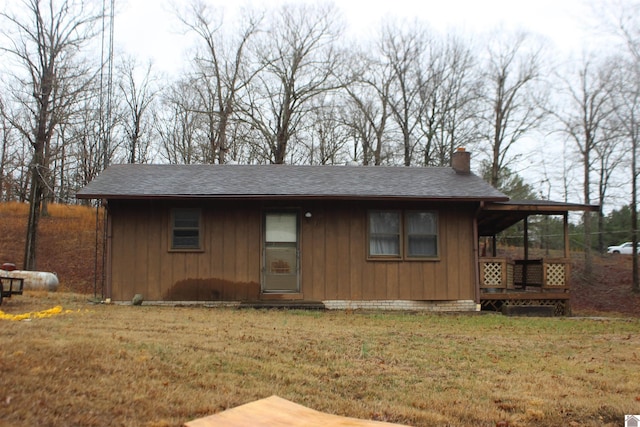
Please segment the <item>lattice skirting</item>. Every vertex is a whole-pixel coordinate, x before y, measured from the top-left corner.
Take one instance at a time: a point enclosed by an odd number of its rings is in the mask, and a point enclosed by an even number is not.
[[[553,306],[555,307],[554,314],[557,316],[566,316],[571,314],[570,305],[569,300],[545,299],[520,299],[514,300],[494,299],[483,299],[481,302],[481,306],[482,310],[493,311],[500,311],[504,305],[527,306],[536,305]]]

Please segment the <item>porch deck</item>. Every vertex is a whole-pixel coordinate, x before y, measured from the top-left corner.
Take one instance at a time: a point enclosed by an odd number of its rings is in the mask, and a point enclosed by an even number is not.
[[[555,315],[570,315],[570,272],[571,264],[569,258],[545,258],[522,260],[514,260],[504,257],[485,257],[479,259],[480,299],[482,309],[500,311],[505,305],[516,306],[554,306]]]

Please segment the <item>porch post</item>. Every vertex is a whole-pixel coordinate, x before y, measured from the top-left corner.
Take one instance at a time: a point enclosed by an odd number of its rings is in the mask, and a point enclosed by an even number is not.
[[[568,214],[568,213],[569,212],[564,212],[563,216],[564,228],[564,257],[568,259],[570,256],[569,229]]]
[[[497,239],[495,233],[492,237],[492,255],[493,257],[497,257]]]
[[[522,278],[524,288],[525,290],[527,286],[528,268],[529,253],[529,249],[528,242],[529,244],[528,234],[528,214],[524,219],[524,261],[523,265],[522,272],[523,277]]]
[[[529,259],[529,249],[528,242],[529,244],[528,233],[528,216],[525,216],[524,221],[524,259],[527,260]]]

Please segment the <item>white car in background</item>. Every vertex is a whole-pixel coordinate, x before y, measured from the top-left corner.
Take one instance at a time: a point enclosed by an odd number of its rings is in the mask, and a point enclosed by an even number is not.
[[[633,246],[632,242],[626,242],[622,244],[617,246],[609,246],[607,250],[607,253],[612,254],[625,254],[629,255],[632,254],[632,248]],[[640,253],[640,243],[637,248],[637,252]]]

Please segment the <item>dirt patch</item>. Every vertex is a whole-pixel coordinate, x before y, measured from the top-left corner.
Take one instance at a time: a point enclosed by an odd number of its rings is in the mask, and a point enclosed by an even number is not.
[[[574,314],[587,314],[614,313],[629,316],[640,317],[640,294],[632,292],[632,257],[624,255],[610,255],[606,256],[595,256],[593,262],[593,271],[591,277],[587,278],[584,273],[584,260],[575,259],[572,266],[572,305]]]
[[[94,286],[99,283],[102,276],[101,266],[102,232],[96,234],[96,209],[82,206],[53,204],[48,207],[50,215],[41,219],[36,253],[38,270],[57,273],[60,283],[59,291],[66,291],[89,294],[93,292]],[[16,202],[0,203],[0,263],[14,263],[18,268],[22,268],[25,242],[28,205]],[[97,227],[101,232],[103,228],[102,213],[100,210]]]

